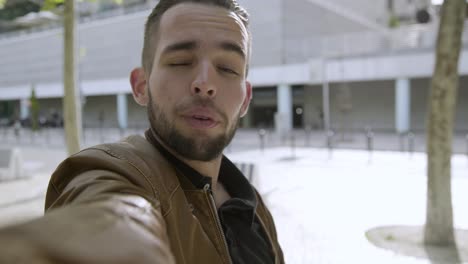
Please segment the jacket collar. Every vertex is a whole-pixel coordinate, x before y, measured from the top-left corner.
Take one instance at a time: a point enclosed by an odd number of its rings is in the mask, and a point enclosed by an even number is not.
[[[223,154],[219,174],[219,180],[224,186],[232,198],[241,202],[255,210],[257,206],[257,201],[255,193],[249,182],[239,169],[225,156]],[[182,183],[188,179],[192,186],[197,189],[203,189],[206,184],[211,184],[211,178],[203,175],[179,159],[171,153],[163,146],[159,142],[156,138],[156,134],[152,129],[148,129],[145,133],[146,138],[174,167],[179,174],[183,175]]]

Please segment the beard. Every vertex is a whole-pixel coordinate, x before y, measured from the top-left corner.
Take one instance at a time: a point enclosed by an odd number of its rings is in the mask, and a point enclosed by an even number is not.
[[[208,137],[204,135],[197,135],[195,132],[190,135],[190,131],[186,132],[189,136],[184,135],[180,130],[175,127],[174,122],[170,121],[166,113],[153,102],[151,94],[149,94],[149,103],[147,108],[148,116],[151,128],[161,141],[178,154],[183,157],[190,160],[205,161],[205,162],[213,160],[220,156],[224,149],[231,141],[237,129],[240,118],[240,112],[237,116],[232,126],[226,127],[223,134],[212,137]],[[227,116],[215,108],[213,102],[210,100],[204,100],[195,96],[196,99],[189,104],[185,104],[175,108],[177,114],[177,109],[193,106],[211,106],[221,116],[225,124],[227,124]]]

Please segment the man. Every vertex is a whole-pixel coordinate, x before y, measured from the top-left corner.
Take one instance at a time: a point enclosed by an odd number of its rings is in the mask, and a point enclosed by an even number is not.
[[[142,67],[131,71],[130,81],[135,101],[147,108],[150,126],[144,137],[131,136],[118,143],[97,146],[82,151],[65,160],[54,173],[50,181],[46,199],[46,215],[41,219],[2,231],[0,235],[6,253],[0,258],[0,262],[20,262],[59,263],[284,263],[272,217],[260,197],[242,174],[222,153],[233,137],[240,118],[246,113],[252,96],[251,84],[246,81],[251,40],[248,28],[248,13],[233,0],[161,0],[148,18],[145,28]]]

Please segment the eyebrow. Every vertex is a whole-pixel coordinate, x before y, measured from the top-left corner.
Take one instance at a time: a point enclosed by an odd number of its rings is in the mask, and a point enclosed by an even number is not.
[[[186,41],[182,42],[171,44],[165,47],[162,53],[164,54],[166,53],[170,53],[180,51],[187,51],[194,50],[197,46],[196,42],[194,41]]]
[[[240,46],[237,44],[229,42],[222,42],[220,45],[220,47],[224,50],[234,52],[241,56],[244,59],[246,59],[246,55],[244,49]]]
[[[165,54],[180,51],[190,51],[195,49],[199,46],[198,45],[195,41],[182,41],[184,42],[180,42],[172,44],[171,44],[165,47],[162,53]],[[246,54],[243,48],[237,44],[236,43],[228,42],[221,42],[218,46],[223,50],[236,53],[244,59],[246,59]]]

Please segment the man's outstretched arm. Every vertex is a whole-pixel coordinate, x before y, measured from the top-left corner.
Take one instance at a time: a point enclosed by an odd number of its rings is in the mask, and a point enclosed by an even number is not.
[[[145,199],[135,195],[113,195],[103,199],[77,205],[68,206],[51,211],[43,217],[24,224],[10,227],[0,231],[0,263],[174,263],[161,214]]]
[[[86,171],[70,177],[64,177],[60,175],[58,183],[63,187],[55,187],[52,180],[48,193],[49,203],[49,209],[45,216],[27,223],[0,230],[0,263],[175,263],[166,231],[165,222],[162,216],[159,203],[148,191],[131,182],[121,174],[108,170],[95,170]],[[79,157],[70,159],[75,165],[81,163]]]

